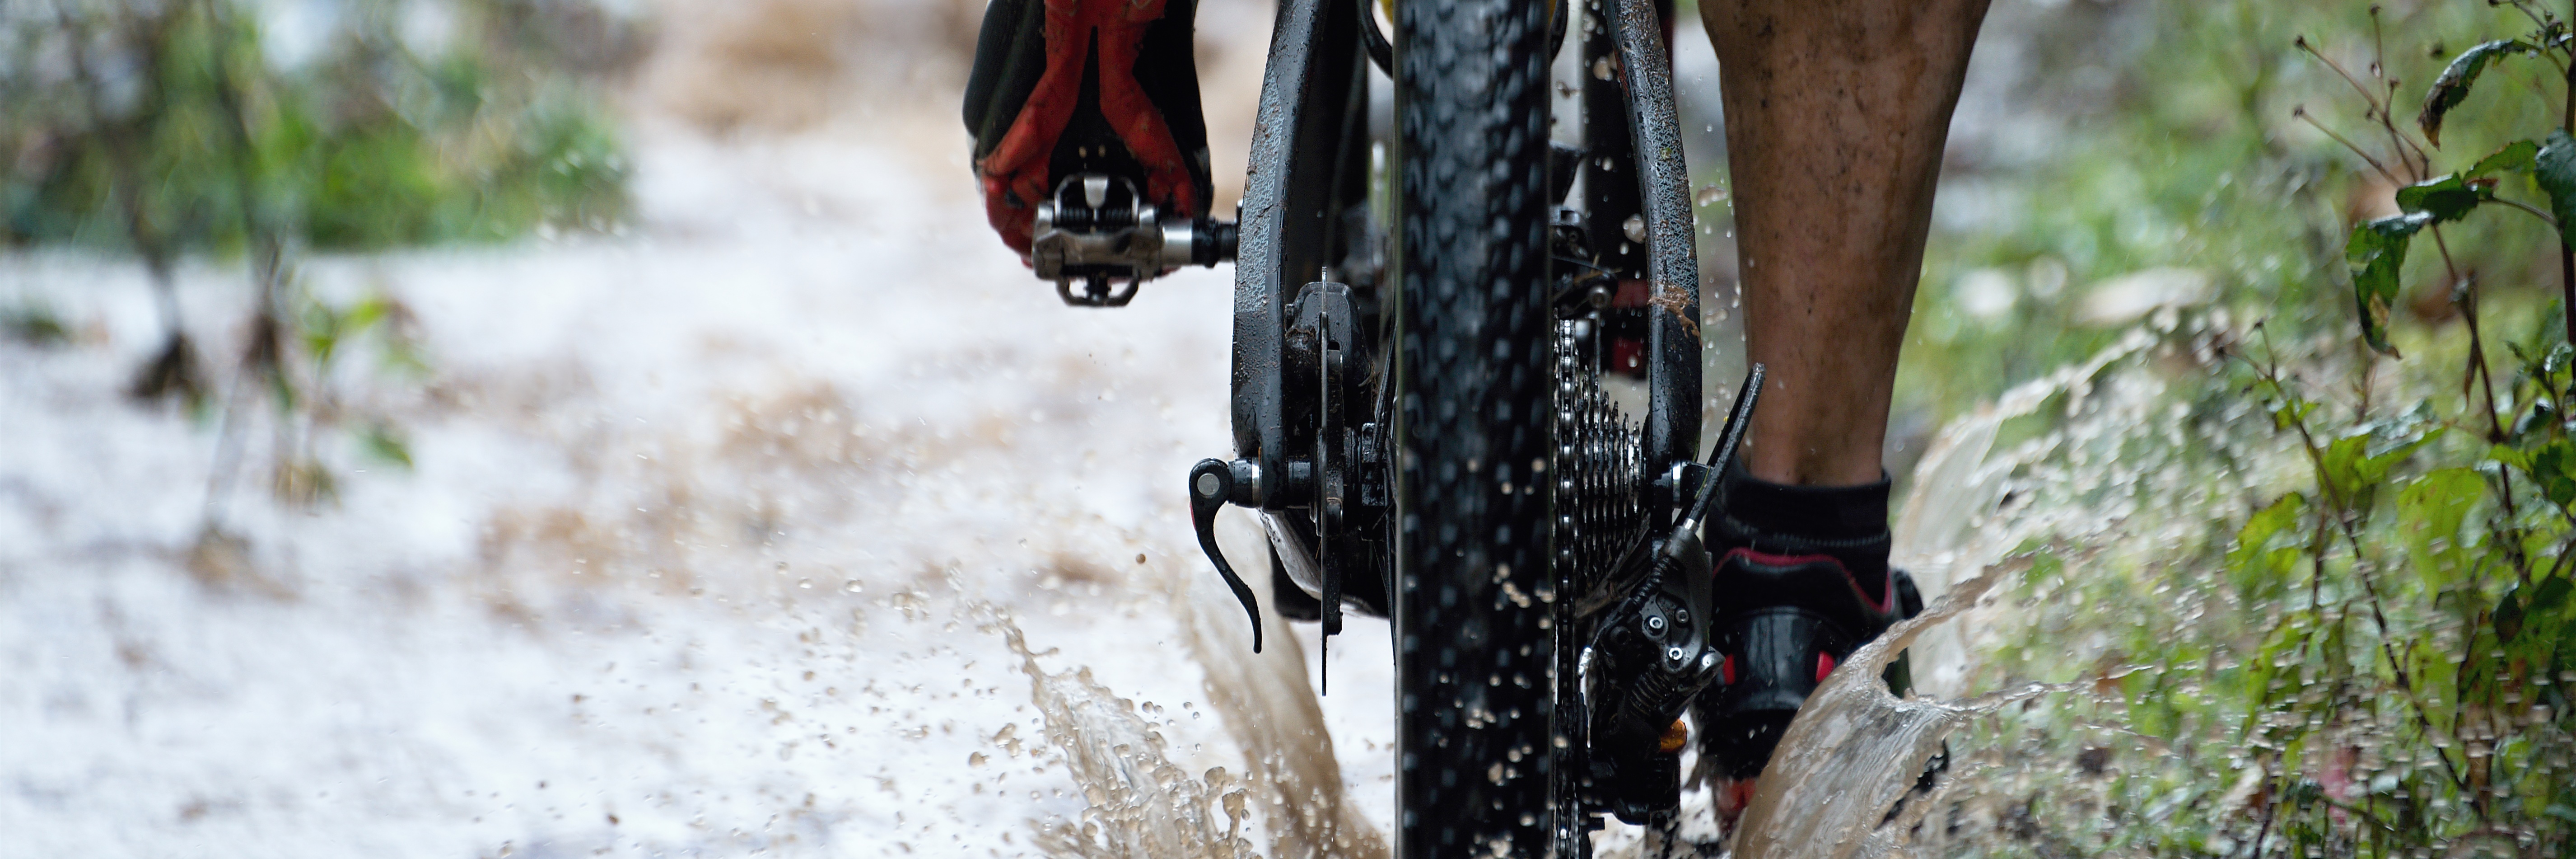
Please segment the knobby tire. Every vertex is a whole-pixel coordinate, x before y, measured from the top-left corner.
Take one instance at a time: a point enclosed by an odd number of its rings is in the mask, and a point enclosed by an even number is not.
[[[1543,472],[1551,445],[1552,318],[1547,306],[1547,6],[1530,0],[1420,0],[1396,3],[1397,227],[1398,555],[1395,619],[1399,690],[1399,857],[1550,856],[1555,813],[1549,801],[1553,646],[1546,619],[1551,609],[1551,483]]]

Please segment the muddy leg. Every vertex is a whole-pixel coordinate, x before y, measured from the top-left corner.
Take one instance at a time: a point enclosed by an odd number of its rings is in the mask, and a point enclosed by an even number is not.
[[[1947,129],[1987,0],[1703,0],[1700,10],[1718,54],[1738,230],[1749,359],[1768,364],[1771,380],[1744,451],[1751,476],[1780,484],[1851,485],[1877,482],[1895,369],[1917,281]]]

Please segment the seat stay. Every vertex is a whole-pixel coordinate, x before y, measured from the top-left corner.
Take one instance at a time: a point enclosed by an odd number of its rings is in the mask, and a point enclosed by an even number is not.
[[[1653,475],[1695,459],[1701,432],[1702,386],[1699,269],[1696,261],[1695,228],[1663,14],[1655,0],[1600,0],[1616,7],[1605,16],[1616,43],[1620,73],[1625,78],[1627,126],[1644,225],[1650,306],[1647,360],[1649,399],[1643,442],[1644,460]]]
[[[1356,38],[1329,39],[1327,11],[1350,0],[1281,0],[1275,25],[1247,164],[1249,169],[1239,217],[1240,243],[1235,264],[1231,416],[1238,456],[1259,462],[1264,494],[1275,498],[1291,454],[1286,423],[1285,336],[1289,325],[1288,306],[1296,291],[1320,273],[1324,233],[1311,211],[1299,213],[1300,206],[1330,192],[1331,146],[1342,130],[1336,116],[1351,83],[1347,58]]]

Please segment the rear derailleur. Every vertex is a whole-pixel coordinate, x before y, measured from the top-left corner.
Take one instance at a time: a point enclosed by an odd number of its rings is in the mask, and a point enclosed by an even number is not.
[[[1604,566],[1598,556],[1573,566],[1578,611],[1589,615],[1589,637],[1579,657],[1585,738],[1586,805],[1639,825],[1667,820],[1679,805],[1680,755],[1688,736],[1679,719],[1694,698],[1721,674],[1722,663],[1711,625],[1715,619],[1711,558],[1702,541],[1702,526],[1720,505],[1721,480],[1739,448],[1766,373],[1758,363],[1752,368],[1707,463],[1679,462],[1655,481],[1650,497],[1678,501],[1649,522],[1642,509],[1632,520],[1624,552]],[[1560,501],[1560,546],[1571,530],[1578,546],[1590,542],[1577,517],[1594,511],[1582,507],[1568,512]],[[1600,431],[1560,408],[1560,446],[1566,446],[1566,421],[1578,422],[1573,439],[1586,442]],[[1597,604],[1615,595],[1605,612]],[[1594,462],[1576,459],[1578,470]]]

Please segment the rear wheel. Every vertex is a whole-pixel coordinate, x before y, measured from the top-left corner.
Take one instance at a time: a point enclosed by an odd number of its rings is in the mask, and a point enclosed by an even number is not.
[[[1551,603],[1549,450],[1553,328],[1547,302],[1546,4],[1526,0],[1435,0],[1397,3],[1397,239],[1398,549],[1395,619],[1399,691],[1399,856],[1552,855],[1551,752],[1555,729]]]

